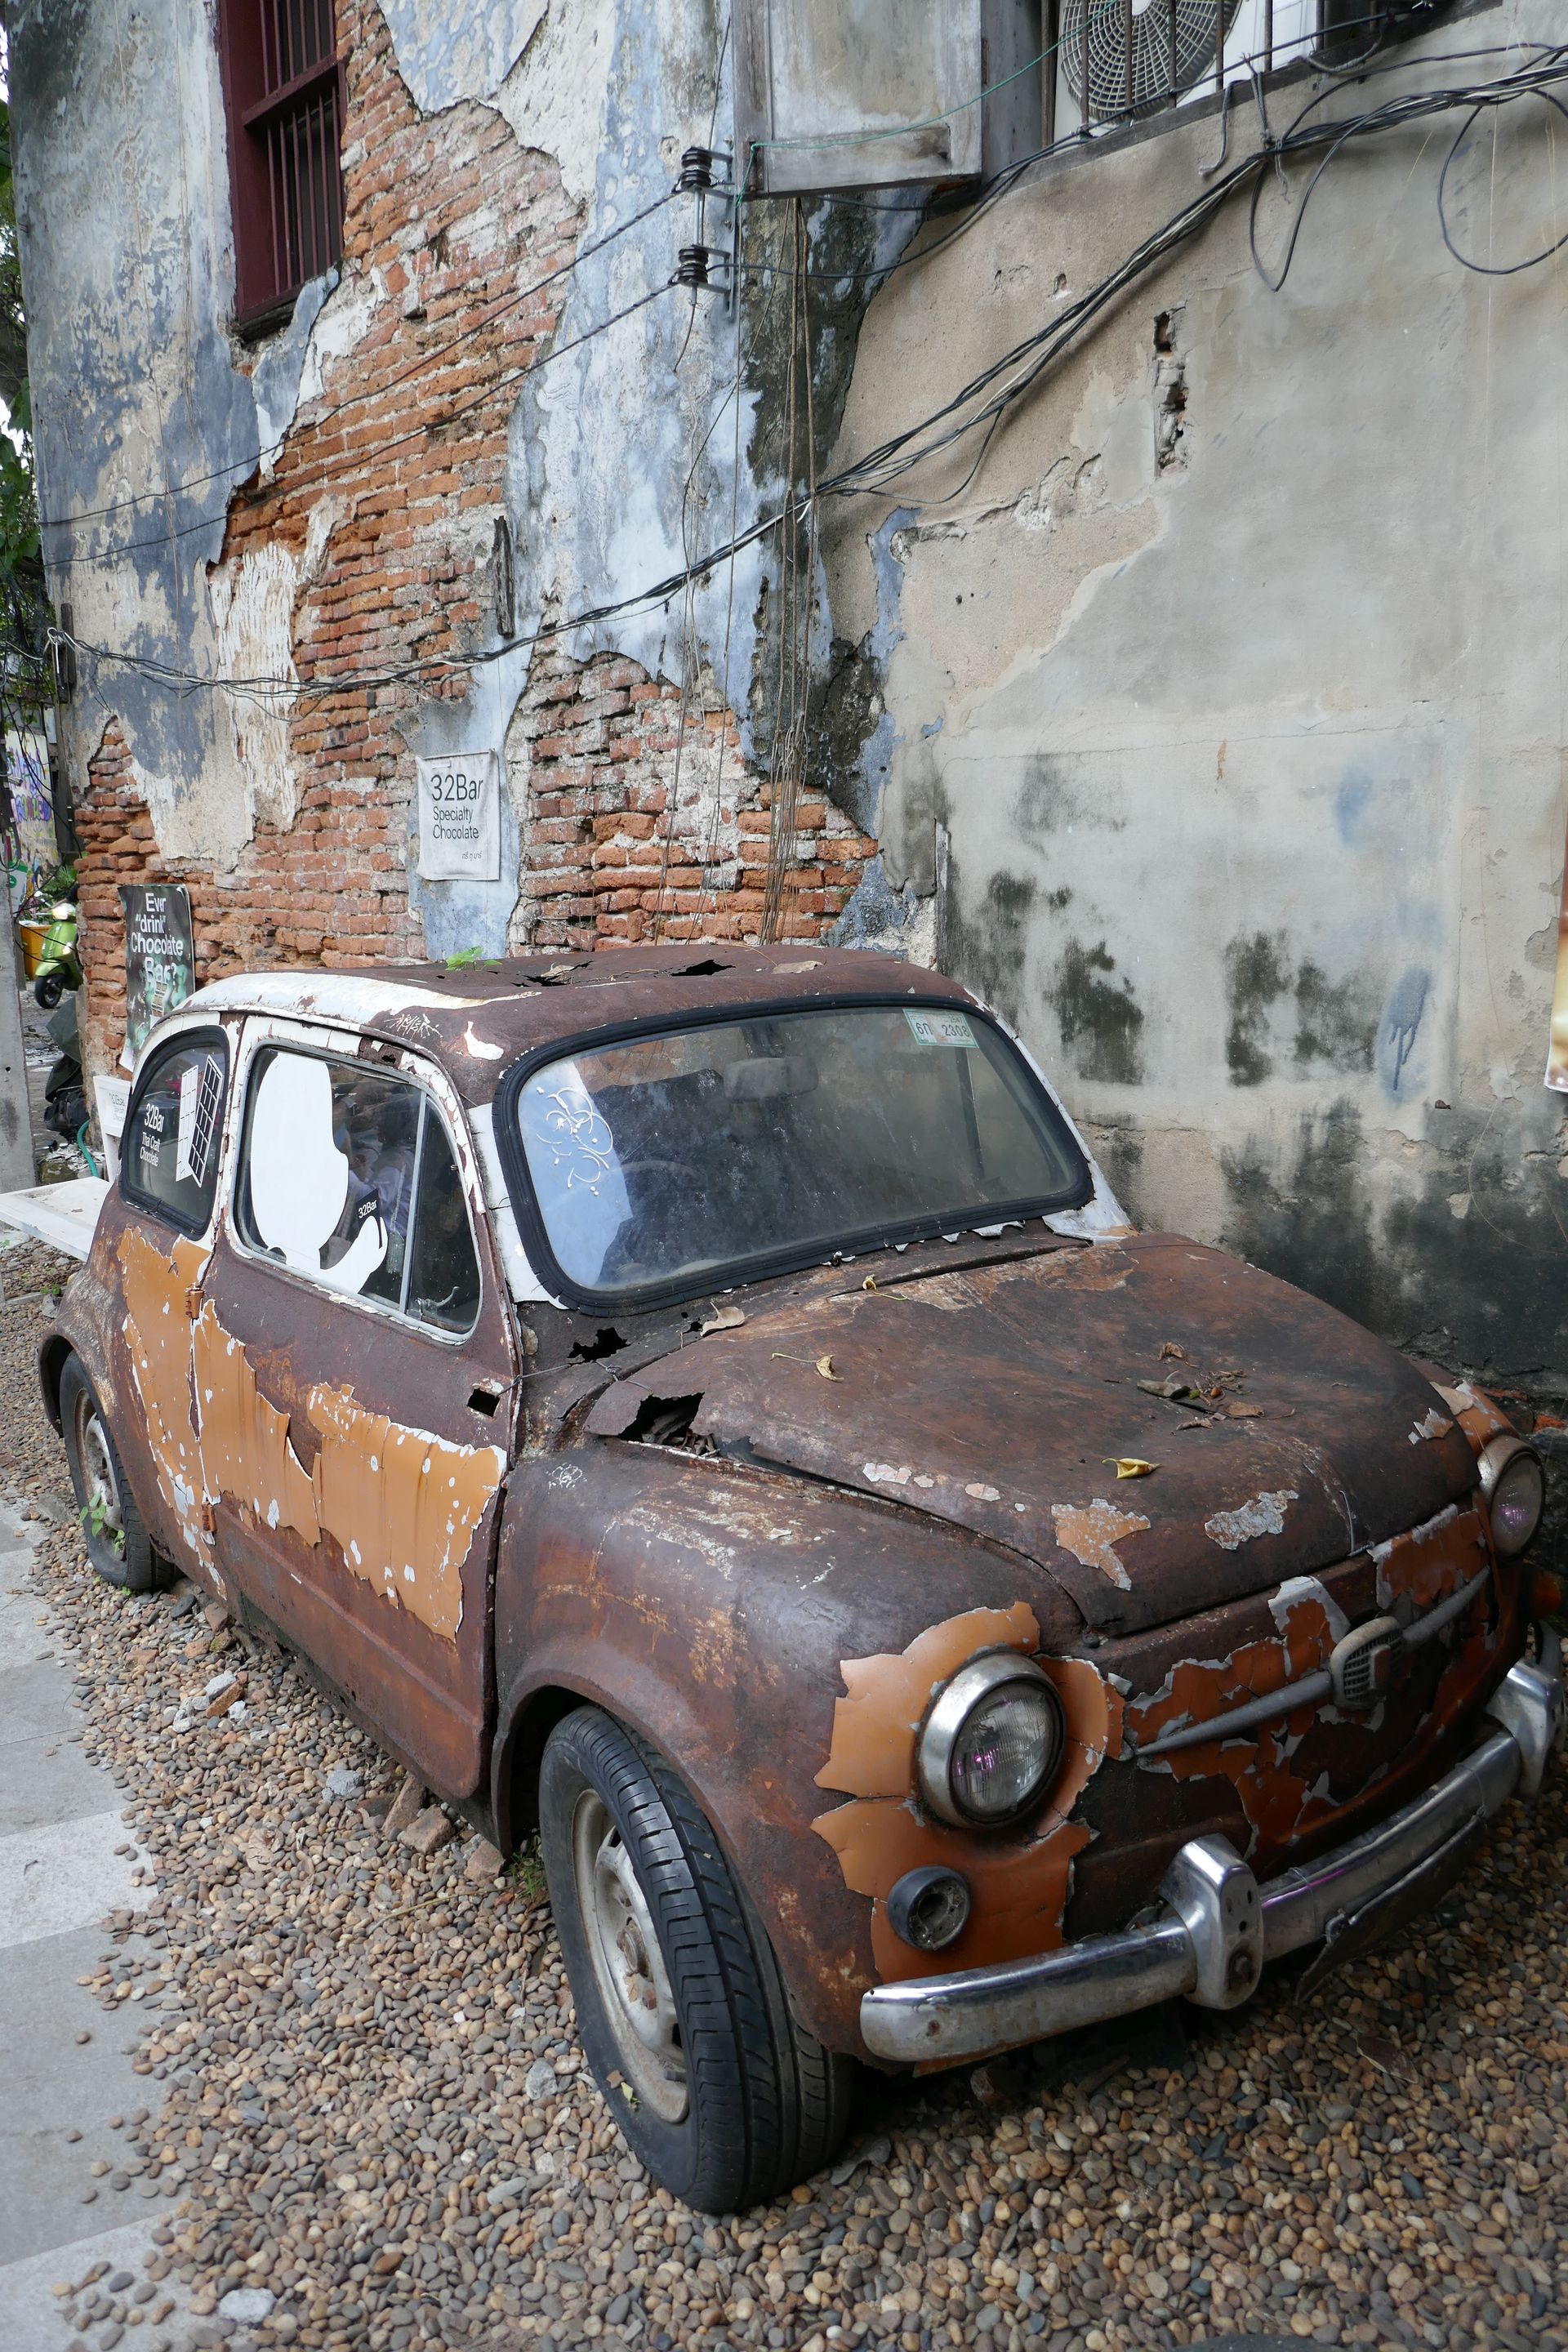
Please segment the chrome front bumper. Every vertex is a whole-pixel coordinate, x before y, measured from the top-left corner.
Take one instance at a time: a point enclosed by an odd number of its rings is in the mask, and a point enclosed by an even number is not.
[[[1148,1926],[1081,1940],[1053,1953],[996,1967],[881,1986],[863,1995],[859,2021],[866,2047],[880,2059],[909,2063],[950,2063],[1036,2042],[1184,1994],[1208,2008],[1236,2007],[1255,1990],[1264,1962],[1343,1934],[1375,1906],[1420,1895],[1427,1875],[1436,1895],[1444,1856],[1462,1854],[1463,1842],[1516,1792],[1536,1793],[1563,1719],[1563,1687],[1531,1665],[1514,1665],[1485,1709],[1495,1727],[1462,1762],[1409,1807],[1331,1853],[1261,1885],[1222,1837],[1195,1839],[1179,1852],[1162,1886],[1164,1915]]]

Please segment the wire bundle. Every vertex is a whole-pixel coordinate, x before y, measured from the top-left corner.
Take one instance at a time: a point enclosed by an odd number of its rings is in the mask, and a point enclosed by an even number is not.
[[[307,680],[268,675],[217,677],[97,645],[56,629],[51,635],[72,646],[80,661],[123,667],[177,693],[218,689],[276,705],[400,684],[483,666],[536,644],[589,630],[610,619],[658,609],[762,539],[815,530],[815,509],[822,498],[888,495],[917,468],[977,435],[973,459],[949,501],[973,481],[1000,425],[1094,323],[1150,272],[1198,236],[1238,193],[1251,192],[1250,246],[1258,273],[1274,292],[1285,284],[1310,200],[1330,163],[1352,142],[1447,114],[1462,115],[1436,189],[1439,224],[1445,246],[1466,267],[1501,276],[1536,266],[1568,243],[1568,236],[1522,261],[1494,269],[1460,254],[1452,239],[1446,204],[1450,170],[1479,116],[1532,98],[1568,116],[1561,92],[1568,83],[1568,44],[1533,44],[1524,63],[1492,79],[1410,90],[1348,115],[1321,116],[1326,100],[1347,85],[1410,68],[1468,62],[1518,50],[1518,43],[1442,54],[1359,62],[1312,97],[1278,136],[1269,129],[1261,84],[1256,84],[1261,136],[1257,149],[1232,164],[1222,162],[1194,197],[1133,248],[1119,265],[1049,321],[981,370],[938,408],[838,470],[791,492],[782,508],[635,593],[573,614],[494,648],[417,658],[376,671],[356,669]],[[1292,161],[1311,159],[1315,166],[1298,204],[1277,271],[1269,271],[1258,249],[1258,213],[1266,182]],[[960,224],[927,247],[867,273],[880,278],[930,257],[965,232],[1043,156],[1079,143],[1075,136],[1009,167]],[[658,286],[611,318],[500,381],[467,406],[605,331],[668,289]],[[811,275],[804,237],[784,272],[804,281]],[[599,241],[598,250],[669,200],[665,196]],[[117,561],[148,541],[79,562]],[[210,518],[185,529],[211,529]]]

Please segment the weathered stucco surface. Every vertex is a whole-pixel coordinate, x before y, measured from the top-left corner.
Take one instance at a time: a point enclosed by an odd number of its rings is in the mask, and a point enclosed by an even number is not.
[[[1125,300],[999,439],[976,480],[947,504],[967,458],[921,472],[889,533],[858,508],[838,520],[832,564],[836,631],[878,630],[890,748],[880,828],[888,881],[934,890],[938,824],[947,828],[944,960],[1013,1017],[1089,1124],[1139,1217],[1226,1241],[1399,1337],[1551,1389],[1568,1389],[1568,1198],[1563,1101],[1541,1087],[1563,837],[1564,294],[1554,270],[1482,279],[1443,250],[1434,199],[1441,146],[1424,125],[1363,148],[1323,177],[1284,291],[1270,295],[1250,265],[1244,205]],[[1218,145],[1213,119],[1165,125],[1140,144],[1044,168],[974,231],[876,299],[862,336],[839,457],[928,409],[1110,268],[1197,190]],[[1453,184],[1452,226],[1462,246],[1511,258],[1551,241],[1553,178],[1547,109],[1515,110]],[[1549,39],[1557,12],[1521,1],[1468,29]],[[1174,451],[1160,462],[1172,377],[1186,394]],[[1274,253],[1288,207],[1270,191],[1259,238]],[[1231,140],[1254,137],[1250,107],[1236,109]]]
[[[19,108],[15,164],[26,281],[40,499],[45,515],[87,514],[75,529],[46,532],[45,548],[81,637],[191,668],[220,669],[232,652],[289,676],[287,553],[279,550],[273,578],[210,599],[206,572],[221,556],[228,497],[291,415],[306,345],[326,287],[307,289],[289,324],[255,362],[226,332],[235,282],[222,103],[210,9],[193,0],[142,10],[127,0],[27,0],[10,13],[12,88]],[[165,856],[232,863],[262,812],[290,801],[295,785],[272,744],[259,760],[245,738],[253,706],[222,696],[171,697],[167,688],[124,670],[90,676],[69,719],[66,754],[84,762],[112,716],[125,738]],[[110,517],[93,511],[135,496],[142,503]]]

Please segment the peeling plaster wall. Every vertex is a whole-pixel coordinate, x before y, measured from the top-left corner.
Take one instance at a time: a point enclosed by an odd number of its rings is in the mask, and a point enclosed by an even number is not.
[[[166,0],[152,10],[125,0],[22,0],[9,16],[19,227],[26,289],[40,499],[46,515],[70,516],[188,481],[192,488],[45,537],[52,580],[83,638],[193,667],[216,667],[225,629],[279,650],[277,614],[288,585],[280,575],[225,600],[222,625],[209,599],[205,569],[221,555],[228,492],[257,466],[263,431],[275,435],[291,417],[305,346],[324,288],[306,289],[290,325],[255,364],[225,330],[234,304],[224,120],[211,9],[200,0]],[[88,677],[68,722],[64,751],[79,774],[111,719],[119,721],[165,858],[199,856],[232,866],[262,810],[289,801],[294,787],[274,743],[243,745],[247,713],[225,698],[182,697],[107,666]],[[126,560],[100,565],[90,559],[110,545],[128,550]]]
[[[1563,277],[1550,267],[1489,280],[1458,268],[1439,238],[1435,181],[1451,129],[1386,135],[1328,168],[1282,294],[1268,292],[1249,261],[1244,204],[1125,299],[1000,436],[978,477],[947,503],[972,453],[924,468],[898,516],[868,501],[835,517],[829,555],[836,635],[865,644],[882,672],[882,889],[936,893],[939,824],[948,831],[937,952],[1016,1022],[1093,1133],[1140,1219],[1224,1241],[1404,1339],[1548,1395],[1568,1391],[1568,1137],[1563,1099],[1542,1088],[1568,786],[1563,759],[1568,421]],[[1036,173],[956,243],[878,295],[863,331],[837,459],[915,420],[1100,277],[1196,192],[1218,142],[1212,113]],[[1450,219],[1460,242],[1511,259],[1556,235],[1547,109],[1505,117],[1495,159],[1455,176]],[[1521,0],[1467,26],[1473,39],[1561,37],[1548,0]],[[1289,206],[1269,188],[1259,234],[1272,253],[1302,184],[1293,169]],[[1231,142],[1254,136],[1251,107],[1236,106]]]

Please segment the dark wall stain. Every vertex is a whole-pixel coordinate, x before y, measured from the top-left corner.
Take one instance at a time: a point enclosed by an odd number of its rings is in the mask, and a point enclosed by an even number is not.
[[[1125,820],[1108,814],[1104,794],[1086,790],[1079,763],[1042,753],[1030,756],[1025,767],[1014,812],[1019,834],[1026,841],[1037,842],[1079,824],[1116,832],[1123,831]]]
[[[1231,940],[1225,951],[1224,962],[1227,1007],[1226,1059],[1233,1086],[1258,1086],[1273,1073],[1273,1057],[1264,1050],[1269,1008],[1290,989],[1289,969],[1283,937],[1261,932]]]
[[[1394,1267],[1376,1245],[1365,1175],[1366,1148],[1358,1114],[1352,1104],[1342,1099],[1321,1115],[1307,1114],[1299,1124],[1294,1163],[1283,1186],[1276,1182],[1257,1147],[1220,1156],[1231,1206],[1223,1240],[1241,1255],[1387,1335],[1400,1323],[1401,1286]]]
[[[1221,1156],[1230,1207],[1221,1239],[1246,1257],[1332,1304],[1394,1343],[1499,1390],[1562,1409],[1568,1386],[1568,1232],[1556,1193],[1567,1190],[1556,1173],[1557,1147],[1544,1148],[1551,1121],[1533,1109],[1503,1118],[1464,1107],[1430,1114],[1429,1140],[1440,1154],[1412,1193],[1394,1203],[1379,1225],[1372,1212],[1371,1151],[1353,1106],[1343,1100],[1300,1121],[1292,1163],[1283,1180],[1273,1178],[1258,1148]],[[1468,1214],[1456,1218],[1448,1200],[1469,1192]]]
[[[1139,1208],[1144,1157],[1144,1138],[1131,1120],[1117,1120],[1097,1125],[1087,1130],[1091,1147],[1119,1202],[1135,1222],[1145,1222]]]
[[[1325,1064],[1332,1070],[1347,1074],[1373,1069],[1379,1010],[1377,999],[1365,972],[1358,970],[1339,982],[1331,982],[1317,964],[1306,961],[1301,966],[1295,985],[1298,1024],[1293,1050],[1297,1065]]]
[[[965,913],[965,895],[953,855],[950,850],[947,884],[939,915],[941,929],[938,961],[942,969],[978,993],[1016,1027],[1022,1026],[1022,993],[1027,923],[1038,893],[1034,880],[1000,872],[991,875],[974,914]]]
[[[1428,1134],[1444,1150],[1443,1164],[1415,1192],[1392,1205],[1384,1227],[1385,1251],[1407,1273],[1409,1341],[1437,1359],[1473,1372],[1484,1381],[1562,1396],[1568,1386],[1568,1233],[1563,1196],[1568,1189],[1557,1173],[1557,1139],[1543,1150],[1559,1107],[1543,1096],[1542,1104],[1488,1113],[1469,1105],[1429,1114]],[[1468,1192],[1472,1206],[1461,1220],[1451,1212],[1447,1198]]]
[[[808,705],[807,774],[827,778],[829,795],[863,832],[875,835],[879,820],[879,781],[866,777],[862,754],[883,713],[883,667],[875,652],[870,631],[857,645],[843,637],[834,638],[827,672]]]
[[[1070,941],[1059,961],[1050,997],[1057,1012],[1062,1043],[1080,1076],[1115,1084],[1138,1085],[1143,1077],[1139,1036],[1145,1018],[1126,979],[1114,982],[1108,977],[1117,970],[1103,940],[1092,948]]]
[[[1271,1012],[1285,997],[1295,996],[1295,1028],[1291,1055],[1299,1076],[1316,1070],[1351,1075],[1373,1070],[1379,1020],[1380,991],[1364,967],[1333,982],[1310,959],[1295,969],[1285,934],[1258,932],[1232,939],[1224,958],[1227,1015],[1226,1054],[1232,1086],[1258,1086],[1274,1074],[1277,1062],[1268,1046]]]
[[[813,302],[810,402],[815,468],[826,473],[837,443],[865,318],[880,283],[874,266],[889,263],[917,232],[921,210],[910,206],[907,236],[889,246],[871,211],[822,204],[814,209],[809,223]],[[754,207],[752,264],[742,302],[742,341],[749,347],[748,375],[758,394],[747,457],[756,481],[794,480],[798,489],[805,480],[805,394],[792,305],[774,298],[795,266],[793,207],[782,205]],[[835,634],[826,666],[815,666],[807,691],[807,772],[838,807],[864,830],[876,831],[878,789],[864,774],[863,754],[881,715],[885,665],[868,634],[858,646]],[[771,769],[780,675],[781,614],[776,569],[771,568],[759,607],[748,712],[757,763]],[[801,521],[795,553],[804,566],[812,559],[809,534]],[[792,450],[789,388],[795,376],[797,410]]]

